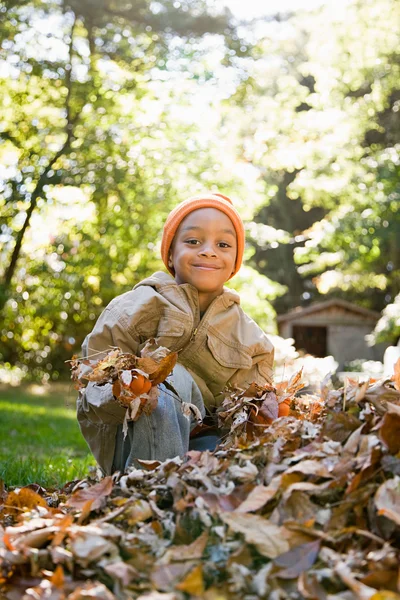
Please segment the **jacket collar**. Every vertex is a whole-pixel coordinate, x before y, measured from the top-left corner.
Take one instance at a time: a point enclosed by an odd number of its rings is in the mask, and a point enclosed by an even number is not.
[[[133,290],[141,286],[149,286],[154,288],[161,293],[165,292],[167,289],[171,292],[175,291],[179,293],[178,288],[183,288],[188,297],[197,305],[198,293],[196,288],[189,284],[183,284],[179,286],[170,274],[161,271],[157,271],[149,277],[143,280],[134,287]],[[235,303],[240,305],[240,297],[237,292],[224,286],[223,293],[219,297],[226,307],[228,307]]]

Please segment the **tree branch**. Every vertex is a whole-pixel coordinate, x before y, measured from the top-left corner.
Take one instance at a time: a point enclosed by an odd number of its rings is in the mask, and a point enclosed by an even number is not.
[[[73,135],[74,126],[78,118],[79,114],[72,117],[71,110],[72,82],[72,68],[73,46],[74,33],[76,24],[76,16],[74,13],[74,20],[71,29],[71,38],[69,46],[69,68],[66,73],[66,84],[67,88],[66,107],[66,138],[62,146],[58,151],[51,159],[41,174],[34,190],[31,195],[30,204],[26,214],[24,222],[17,236],[16,243],[11,258],[10,262],[5,272],[4,278],[3,291],[0,308],[5,304],[7,290],[10,286],[16,267],[17,262],[20,254],[25,233],[29,226],[32,215],[37,205],[37,202],[40,197],[48,179],[48,175],[50,171],[59,158],[66,153],[70,146]]]

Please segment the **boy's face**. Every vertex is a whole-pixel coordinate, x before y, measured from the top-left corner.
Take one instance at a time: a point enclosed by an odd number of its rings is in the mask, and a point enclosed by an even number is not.
[[[175,279],[178,284],[189,283],[198,289],[201,309],[206,308],[213,299],[222,293],[224,284],[231,276],[235,267],[237,251],[237,241],[235,229],[230,219],[225,213],[213,208],[202,208],[192,212],[183,219],[176,233],[171,247],[169,265],[175,272]]]

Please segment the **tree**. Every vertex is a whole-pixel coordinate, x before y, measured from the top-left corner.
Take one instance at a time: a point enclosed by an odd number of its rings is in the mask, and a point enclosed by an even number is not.
[[[1,223],[3,244],[1,254],[3,267],[0,310],[6,301],[26,232],[30,225],[33,213],[47,202],[52,189],[57,185],[92,186],[92,200],[99,203],[99,214],[110,190],[129,168],[134,171],[134,164],[129,159],[126,132],[135,130],[140,137],[140,127],[124,107],[124,102],[134,110],[136,102],[148,93],[152,69],[161,68],[173,55],[189,53],[194,37],[210,33],[223,33],[235,37],[228,21],[228,13],[213,14],[202,1],[184,3],[177,8],[168,0],[157,4],[139,0],[135,3],[85,0],[61,2],[32,0],[23,4],[16,2],[4,2],[0,10],[8,15],[0,29],[3,73],[0,99],[6,110],[3,128],[1,132],[2,154],[10,164],[2,183],[4,216]],[[176,42],[170,46],[177,36],[183,36],[181,47]]]
[[[329,5],[311,14],[294,14],[289,20],[274,24],[256,47],[255,59],[249,67],[248,76],[235,95],[236,106],[227,108],[227,114],[242,140],[237,152],[258,170],[265,198],[256,215],[253,230],[254,264],[261,272],[287,286],[288,293],[274,302],[278,312],[329,295],[342,296],[379,311],[399,288],[399,189],[398,185],[399,75],[398,36],[393,26],[399,20],[399,5],[389,0],[362,3],[355,0],[339,12]]]
[[[4,75],[0,92],[6,108],[0,153],[9,170],[2,175],[3,199],[2,233],[3,297],[0,360],[21,366],[32,378],[57,377],[69,371],[66,362],[79,347],[104,306],[114,297],[130,288],[162,265],[157,247],[165,217],[178,200],[208,188],[238,193],[243,184],[228,163],[230,157],[211,129],[206,134],[179,114],[194,101],[199,85],[213,85],[217,78],[208,57],[211,40],[200,43],[196,38],[206,31],[221,31],[225,34],[212,46],[228,64],[246,51],[237,46],[239,40],[224,16],[207,15],[201,2],[182,5],[183,15],[168,2],[151,8],[164,12],[151,14],[144,3],[135,5],[135,14],[119,2],[117,15],[114,3],[27,3],[24,7],[8,4],[8,23],[2,31]],[[269,282],[258,292],[263,301],[277,292]],[[263,323],[271,323],[273,311],[268,307],[269,312],[259,311]],[[246,275],[256,284],[254,271]]]

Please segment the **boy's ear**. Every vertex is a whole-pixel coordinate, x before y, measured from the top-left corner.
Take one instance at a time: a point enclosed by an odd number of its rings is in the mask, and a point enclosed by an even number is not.
[[[169,254],[168,261],[168,266],[171,268],[173,268],[173,264],[171,251]]]

